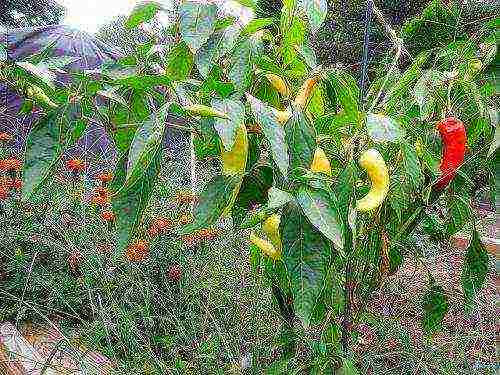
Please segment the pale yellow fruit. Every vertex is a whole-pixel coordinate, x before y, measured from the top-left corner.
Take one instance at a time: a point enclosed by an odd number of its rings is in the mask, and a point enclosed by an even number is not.
[[[331,176],[332,175],[331,166],[329,161],[324,151],[319,147],[317,147],[315,151],[314,157],[310,169],[312,172],[316,172],[323,173],[329,176]]]

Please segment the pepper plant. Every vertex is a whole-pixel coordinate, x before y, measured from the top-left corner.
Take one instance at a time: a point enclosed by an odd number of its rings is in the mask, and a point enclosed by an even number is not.
[[[492,25],[485,24],[475,39],[456,43],[410,57],[393,29],[384,23],[394,46],[394,57],[382,76],[375,78],[367,93],[361,92],[354,77],[340,66],[318,66],[308,41],[326,17],[326,0],[286,0],[278,23],[273,19],[254,19],[243,27],[229,17],[218,17],[216,5],[185,1],[179,6],[179,19],[171,28],[176,44],[163,46],[157,39],[145,44],[137,56],[122,60],[117,67],[103,68],[98,79],[86,76],[60,96],[47,94],[55,103],[76,95],[88,104],[87,111],[100,117],[119,151],[119,162],[109,186],[121,251],[146,247],[149,236],[143,216],[152,195],[162,163],[162,139],[176,127],[192,137],[194,154],[201,159],[216,157],[221,162],[220,174],[207,182],[193,211],[194,221],[174,230],[173,236],[191,235],[213,225],[222,216],[232,215],[234,231],[249,236],[251,263],[265,272],[283,320],[284,331],[293,333],[299,323],[307,332],[318,327],[330,358],[344,358],[349,367],[351,334],[373,292],[403,264],[405,257],[419,257],[412,242],[414,232],[423,222],[429,231],[442,231],[448,237],[470,224],[473,233],[465,259],[462,281],[468,307],[485,280],[489,258],[475,228],[471,203],[478,192],[487,190],[495,201],[495,169],[498,141],[495,94],[490,65],[497,52]],[[446,291],[435,282],[429,269],[428,289],[422,302],[424,330],[436,331],[448,308]],[[139,5],[129,19],[129,28],[150,20],[163,9],[154,1]],[[446,204],[448,216],[441,224],[432,212],[437,204]],[[408,69],[400,71],[397,65],[402,55],[413,60]],[[104,108],[91,99],[97,94],[104,94],[110,100]],[[70,124],[65,131],[76,132],[77,127]],[[77,87],[90,89],[67,94]]]

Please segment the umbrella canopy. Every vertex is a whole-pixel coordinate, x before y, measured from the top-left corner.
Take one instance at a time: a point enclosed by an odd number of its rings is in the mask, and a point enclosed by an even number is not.
[[[97,69],[106,64],[112,64],[123,56],[119,51],[106,45],[95,39],[89,34],[60,25],[42,27],[13,29],[0,32],[0,42],[7,52],[7,60],[18,62],[28,60],[36,55],[43,55],[44,61],[57,61],[56,85],[67,85],[71,80],[71,72]],[[0,131],[7,131],[15,137],[11,149],[12,153],[21,154],[25,147],[27,137],[34,124],[40,117],[40,112],[36,108],[30,113],[21,113],[20,111],[24,98],[0,83]],[[91,167],[96,160],[99,164],[108,165],[114,163],[116,158],[116,152],[107,134],[103,125],[95,121],[89,121],[84,136],[69,152],[69,156],[77,154],[88,161]],[[93,169],[99,170],[101,166],[94,164]]]

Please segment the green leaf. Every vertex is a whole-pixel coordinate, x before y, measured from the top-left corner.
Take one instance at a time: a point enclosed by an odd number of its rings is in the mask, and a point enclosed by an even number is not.
[[[16,62],[17,67],[20,68],[25,75],[30,76],[40,81],[49,87],[55,90],[55,85],[56,75],[45,67],[32,64],[26,61],[21,62]]]
[[[196,64],[200,73],[204,78],[208,77],[213,66],[219,62],[219,61],[224,55],[232,50],[240,33],[240,28],[237,26],[230,26],[230,27],[212,34],[206,43],[202,47],[197,50],[195,57]]]
[[[294,150],[290,154],[290,165],[292,169],[303,167],[302,168],[309,169],[312,162],[317,145],[315,131],[312,125],[303,112],[294,112],[291,117],[285,125],[286,141],[290,150]]]
[[[187,1],[180,5],[179,23],[180,33],[182,37],[193,53],[195,52],[209,39],[210,35],[214,32],[216,23],[217,9],[216,5],[198,3]]]
[[[138,26],[143,22],[147,22],[154,18],[157,13],[161,8],[161,6],[159,3],[152,1],[145,2],[147,3],[137,5],[129,16],[125,24],[127,29],[132,29]]]
[[[239,192],[234,205],[233,216],[235,226],[240,224],[253,204],[264,204],[267,200],[267,192],[272,185],[274,180],[273,175],[273,169],[268,166],[258,166],[250,171],[249,173],[244,176]]]
[[[123,250],[129,243],[134,238],[138,235],[139,228],[143,222],[143,215],[151,200],[158,178],[161,167],[162,152],[158,149],[151,157],[151,161],[145,169],[141,176],[136,180],[134,185],[130,185],[115,196],[112,201],[113,210],[116,216],[115,224],[118,232],[118,247]],[[115,190],[123,185],[127,168],[127,157],[126,155],[121,158],[115,174],[115,178],[111,185],[111,189]]]
[[[281,54],[283,58],[283,64],[285,69],[287,69],[287,73],[290,77],[299,78],[303,77],[307,73],[307,69],[305,65],[298,57],[296,47],[304,44],[306,37],[307,31],[306,22],[295,14],[296,11],[294,2],[290,4],[285,3],[281,12],[280,29],[283,33]]]
[[[384,115],[372,113],[367,113],[366,124],[368,134],[372,140],[377,143],[388,142],[394,142],[403,138],[405,133],[401,126],[393,119]]]
[[[208,182],[199,196],[199,202],[194,211],[194,221],[191,223],[184,226],[178,230],[178,234],[186,234],[194,232],[200,229],[208,227],[217,221],[231,202],[234,195],[235,188],[237,187],[241,180],[222,175],[218,175]]]
[[[490,146],[488,153],[488,157],[492,157],[490,156],[493,155],[500,146],[500,128],[499,124],[495,124],[495,132],[493,141]]]
[[[359,372],[356,367],[352,360],[344,358],[342,367],[338,370],[338,375],[359,375]]]
[[[252,19],[242,30],[242,35],[251,35],[260,30],[267,27],[268,26],[272,25],[274,21],[272,18],[255,18],[257,19]]]
[[[251,63],[252,55],[252,48],[250,40],[246,39],[234,48],[230,59],[228,77],[234,84],[237,91],[241,93],[247,89],[251,81],[252,67]]]
[[[152,157],[160,147],[163,137],[166,125],[166,120],[171,104],[169,103],[160,108],[157,113],[153,113],[140,127],[137,131],[131,144],[128,156],[128,161],[127,174],[125,184],[131,186],[140,178],[147,169],[152,159]]]
[[[296,46],[296,49],[304,61],[308,66],[310,69],[314,70],[318,65],[316,55],[314,49],[305,44],[300,46]]]
[[[281,173],[286,177],[288,172],[289,160],[288,147],[285,138],[285,132],[283,128],[276,120],[273,113],[272,108],[268,107],[265,103],[254,97],[249,94],[246,94],[247,99],[250,104],[253,114],[257,122],[261,127],[264,134],[270,144],[273,159]]]
[[[338,216],[338,210],[334,201],[332,192],[329,193],[318,189],[313,189],[307,186],[303,186],[299,190],[296,198],[304,213],[316,229],[318,230],[334,243],[335,247],[340,251],[342,251],[344,246],[343,233],[343,229]]]
[[[31,198],[48,180],[55,172],[61,157],[61,152],[59,146],[59,141],[58,137],[51,133],[48,127],[40,126],[29,134],[27,141],[25,157],[23,165],[23,183],[22,196],[24,200]]]
[[[449,197],[447,201],[447,207],[449,212],[449,216],[448,220],[446,224],[446,230],[447,234],[451,236],[455,234],[462,229],[467,222],[472,216],[472,212],[470,206],[470,199],[466,197],[455,194]]]
[[[306,327],[309,325],[311,317],[320,296],[325,283],[325,278],[328,271],[330,256],[330,248],[328,240],[310,224],[309,220],[303,215],[300,209],[294,203],[290,203],[285,208],[282,215],[280,227],[283,240],[283,260],[286,266],[290,281],[294,304],[294,311]]]
[[[226,150],[231,150],[234,144],[237,130],[240,126],[244,126],[245,116],[245,108],[242,102],[229,99],[213,99],[211,103],[212,107],[224,113],[228,114],[230,118],[229,120],[218,118],[215,121],[214,126],[218,133]]]
[[[97,91],[97,94],[103,97],[116,102],[124,106],[124,107],[128,107],[128,104],[126,100],[118,93],[119,89],[118,87],[108,87],[108,88],[101,90]]]
[[[193,64],[193,55],[188,47],[185,42],[180,42],[171,49],[168,54],[167,59],[166,73],[172,80],[179,81],[189,78]]]
[[[488,264],[489,260],[487,251],[485,247],[481,242],[479,234],[475,228],[474,228],[471,241],[467,249],[461,278],[467,304],[472,303],[477,292],[481,289],[485,282],[488,271]]]
[[[294,197],[289,193],[285,191],[279,189],[273,186],[268,191],[268,200],[267,207],[270,209],[276,209],[281,207],[294,200]]]
[[[448,299],[443,288],[440,286],[432,283],[429,290],[426,293],[423,298],[422,305],[424,312],[421,323],[423,328],[426,333],[432,333],[436,331],[440,328],[442,321],[448,310]]]
[[[423,175],[419,159],[416,153],[415,148],[410,145],[406,142],[401,142],[401,148],[403,155],[403,164],[405,173],[407,177],[407,183],[415,190],[419,188],[424,182],[424,175]]]
[[[326,82],[325,80],[326,93],[329,100],[336,110],[336,106],[339,105],[343,110],[343,114],[348,122],[353,124],[357,124],[359,119],[359,103],[360,91],[355,79],[346,72],[339,69],[333,69],[328,72]]]
[[[300,3],[304,10],[308,18],[311,30],[314,35],[317,32],[322,24],[326,18],[327,13],[328,9],[327,0],[302,0]]]
[[[445,77],[443,73],[439,71],[430,69],[430,70],[425,71],[416,83],[413,89],[413,94],[417,103],[420,108],[421,118],[422,120],[426,119],[431,116],[434,111],[435,100],[436,96],[436,89],[444,83]]]

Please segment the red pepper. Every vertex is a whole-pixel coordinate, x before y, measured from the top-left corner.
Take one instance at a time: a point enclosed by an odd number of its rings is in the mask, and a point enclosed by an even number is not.
[[[456,170],[463,162],[466,149],[466,131],[463,123],[459,120],[453,117],[449,117],[439,122],[437,126],[443,143],[443,154],[440,166],[441,176],[434,187],[438,190],[442,190],[452,181],[456,174]]]

